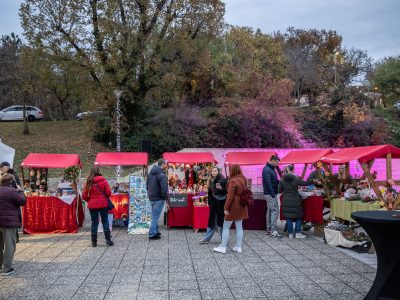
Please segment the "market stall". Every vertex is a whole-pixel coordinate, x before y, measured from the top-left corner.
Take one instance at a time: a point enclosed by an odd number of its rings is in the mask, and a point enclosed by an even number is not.
[[[323,212],[324,206],[330,206],[323,203],[328,204],[330,202],[324,202],[325,191],[321,188],[316,187],[313,185],[299,189],[299,193],[303,200],[303,222],[311,222],[318,225],[323,224]],[[317,164],[321,158],[333,152],[331,149],[314,149],[310,150],[293,150],[280,160],[280,165],[304,165],[300,175],[301,179],[304,180],[309,168],[318,174],[315,174],[322,180],[322,174],[319,172]],[[279,219],[284,220],[283,214],[281,210]],[[282,203],[282,196],[281,201]]]
[[[207,182],[211,166],[217,162],[212,153],[208,152],[178,152],[174,153],[164,153],[163,157],[168,163],[169,167],[168,171],[169,193],[169,209],[167,215],[167,227],[186,227],[191,226],[195,229],[203,229],[207,228],[209,212],[207,201]]]
[[[376,146],[372,146],[345,148],[325,156],[320,159],[324,164],[323,166],[329,175],[323,180],[328,184],[335,185],[342,184],[345,188],[344,192],[340,191],[334,190],[331,202],[331,217],[347,221],[354,222],[350,215],[355,211],[376,210],[380,208],[390,210],[395,209],[400,203],[400,194],[396,193],[391,187],[393,185],[399,185],[400,181],[392,179],[392,159],[400,158],[400,149],[391,145],[380,145]],[[376,159],[386,159],[386,181],[381,181],[376,180],[376,174],[371,170]],[[352,161],[358,161],[363,171],[363,176],[356,178],[351,178],[349,164]],[[333,165],[344,165],[347,179],[343,180],[336,178],[333,174]]]
[[[75,154],[46,154],[30,153],[24,160],[21,165],[22,179],[27,202],[22,211],[23,228],[25,233],[33,234],[38,233],[74,233],[78,232],[78,227],[82,226],[84,218],[84,212],[78,186],[81,167],[82,165],[79,156]],[[59,182],[57,186],[51,186],[48,181],[48,169],[64,169],[64,177]],[[27,168],[28,175],[26,178],[24,172]]]
[[[148,157],[148,153],[140,152],[102,152],[97,154],[94,165],[99,166],[140,166],[143,168],[143,172],[142,176],[145,176],[147,172]],[[123,184],[115,181],[115,185],[111,186],[112,194],[110,198],[113,203],[115,207],[112,212],[113,214],[114,223],[127,225],[129,213],[129,188],[128,184]]]
[[[263,193],[257,190],[251,180],[248,180],[248,186],[251,187],[253,193],[254,205],[248,207],[249,218],[243,222],[243,228],[247,230],[265,230],[266,226],[266,217],[267,205]],[[226,156],[225,164],[225,173],[228,166],[236,164],[243,166],[249,166],[264,165],[269,161],[271,156],[278,154],[274,151],[266,151],[262,152],[228,152]]]

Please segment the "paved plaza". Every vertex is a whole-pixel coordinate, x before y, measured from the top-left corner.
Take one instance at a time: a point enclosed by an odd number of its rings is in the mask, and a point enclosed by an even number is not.
[[[89,227],[86,225],[79,234],[55,235],[24,235],[18,245],[14,265],[16,272],[8,277],[0,277],[0,299],[169,299],[173,300],[200,299],[363,299],[372,284],[376,269],[312,237],[301,240],[284,238],[280,239],[268,237],[261,231],[245,231],[243,253],[239,254],[229,251],[225,255],[212,252],[212,248],[219,244],[215,235],[215,242],[208,245],[199,245],[200,234],[188,229],[170,229],[162,228],[162,240],[149,241],[145,235],[128,235],[125,229],[119,228],[113,230],[114,247],[106,247],[103,237],[99,237],[99,247],[91,248]],[[231,241],[235,235],[232,230]]]

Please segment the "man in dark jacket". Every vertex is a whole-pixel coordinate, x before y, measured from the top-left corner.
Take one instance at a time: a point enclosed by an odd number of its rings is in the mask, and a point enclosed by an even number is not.
[[[22,190],[17,190],[12,187],[12,182],[16,179],[10,174],[6,174],[0,177],[0,257],[1,275],[5,276],[13,273],[12,263],[16,247],[16,234],[18,227],[21,227],[20,212],[20,206],[25,206],[26,200]]]
[[[280,160],[278,156],[272,155],[270,160],[263,169],[262,174],[263,187],[264,197],[267,202],[267,213],[266,217],[267,227],[267,235],[281,238],[282,236],[278,233],[277,228],[277,222],[279,214],[279,208],[277,196],[278,192],[278,185],[279,183],[276,172],[276,168]]]
[[[152,213],[151,214],[151,223],[149,233],[149,239],[161,239],[161,234],[159,230],[158,222],[168,196],[168,179],[163,170],[167,168],[167,161],[161,159],[158,161],[158,165],[153,166],[147,178],[147,188],[149,199],[151,202]]]

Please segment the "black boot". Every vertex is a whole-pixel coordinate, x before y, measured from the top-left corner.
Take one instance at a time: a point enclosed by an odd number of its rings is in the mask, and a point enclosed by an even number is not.
[[[97,234],[91,234],[92,246],[93,247],[97,247]]]
[[[106,240],[106,244],[110,246],[114,245],[114,244],[111,240],[111,232],[109,231],[104,231],[105,238]]]

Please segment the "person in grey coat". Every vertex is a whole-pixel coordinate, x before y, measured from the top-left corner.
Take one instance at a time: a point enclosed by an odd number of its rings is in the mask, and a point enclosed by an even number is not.
[[[168,182],[167,177],[164,171],[168,166],[166,160],[160,159],[157,165],[153,166],[147,178],[147,188],[149,199],[151,203],[151,223],[149,233],[149,239],[153,240],[161,238],[161,234],[159,230],[158,222],[166,201],[168,197]]]
[[[302,219],[303,216],[302,199],[298,192],[299,186],[306,186],[313,183],[314,179],[310,179],[306,182],[304,181],[294,174],[294,165],[290,165],[285,168],[284,177],[280,180],[278,188],[278,192],[283,194],[282,209],[283,215],[286,219],[289,234],[289,238],[305,238],[306,236],[301,233]],[[293,224],[295,224],[295,229],[293,233]]]

